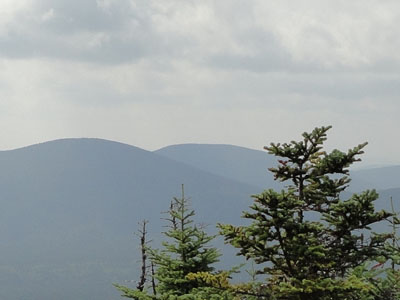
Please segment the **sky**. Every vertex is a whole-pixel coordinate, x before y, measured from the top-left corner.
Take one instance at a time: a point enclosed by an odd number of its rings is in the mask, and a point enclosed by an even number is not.
[[[400,0],[296,0],[200,0],[0,0],[0,123],[1,129],[0,150],[6,150],[65,137],[97,137],[126,143],[150,150],[173,144],[188,143],[211,143],[232,144],[260,150],[271,142],[286,142],[300,138],[302,132],[324,125],[332,125],[327,144],[328,148],[346,150],[365,141],[369,142],[364,159],[365,164],[400,164],[400,142],[398,130],[400,123]]]

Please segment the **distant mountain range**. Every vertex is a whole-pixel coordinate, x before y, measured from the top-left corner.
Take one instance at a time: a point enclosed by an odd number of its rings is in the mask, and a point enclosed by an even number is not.
[[[266,169],[276,165],[276,159],[265,152],[228,145],[215,145],[193,144],[171,146],[152,152],[128,145],[99,139],[63,139],[9,151],[0,151],[0,287],[0,299],[60,300],[79,299],[120,299],[118,292],[112,286],[113,282],[123,283],[127,280],[137,279],[137,240],[134,235],[140,221],[145,218],[150,221],[150,237],[159,242],[159,232],[164,230],[161,212],[166,211],[173,196],[179,196],[181,183],[185,184],[185,189],[197,214],[197,221],[209,224],[208,230],[213,233],[217,222],[237,224],[243,222],[239,216],[251,203],[250,195],[258,193],[267,188],[281,189],[284,185],[275,181]],[[355,171],[351,174],[354,179],[350,190],[357,191],[372,187],[380,190],[381,197],[376,206],[380,208],[389,208],[388,199],[392,196],[398,210],[400,199],[400,166]],[[226,264],[234,260],[233,250],[224,250]]]
[[[155,151],[156,153],[172,159],[192,166],[208,172],[264,188],[281,188],[285,185],[275,181],[268,169],[277,165],[277,159],[265,151],[259,151],[231,145],[195,144],[184,144],[178,145],[168,146]],[[349,190],[356,192],[373,188],[379,190],[398,188],[400,187],[400,165],[396,166],[388,166],[376,168],[371,168],[351,171],[350,175],[352,180]]]
[[[250,185],[254,185],[262,189],[267,188],[283,188],[282,184],[274,180],[271,172],[267,169],[276,165],[276,158],[263,151],[259,151],[231,145],[199,144],[184,144],[170,146],[154,151],[156,153],[179,162],[181,162],[204,171],[237,181],[246,183]]]

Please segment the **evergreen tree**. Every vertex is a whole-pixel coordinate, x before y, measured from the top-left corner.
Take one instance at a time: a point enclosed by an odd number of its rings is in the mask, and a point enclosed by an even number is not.
[[[215,237],[207,235],[201,228],[193,224],[192,218],[195,214],[194,210],[189,210],[187,200],[184,196],[183,184],[182,187],[182,198],[174,198],[168,213],[169,230],[163,234],[170,240],[163,242],[163,249],[159,250],[151,251],[151,259],[157,268],[155,275],[158,282],[157,288],[157,292],[164,296],[171,295],[179,296],[189,294],[193,291],[192,290],[199,287],[198,283],[188,279],[187,276],[190,273],[203,272],[211,272],[215,269],[210,265],[218,261],[220,255],[216,249],[206,246]]]
[[[182,184],[182,198],[173,198],[170,208],[167,214],[168,229],[164,234],[167,239],[162,245],[162,249],[148,249],[149,256],[155,267],[154,277],[156,280],[156,294],[151,294],[146,291],[133,290],[125,287],[116,285],[119,290],[123,292],[124,297],[143,300],[154,299],[170,300],[181,299],[225,299],[218,296],[220,291],[207,287],[194,280],[190,280],[187,275],[192,273],[205,272],[209,273],[214,271],[212,264],[218,261],[220,255],[216,249],[208,246],[209,242],[215,237],[206,234],[202,228],[193,224],[194,211],[189,209],[188,201],[184,195],[184,189]]]
[[[376,259],[385,254],[383,245],[390,235],[386,234],[375,234],[371,232],[370,225],[388,218],[390,214],[384,211],[375,212],[373,202],[379,197],[373,189],[359,194],[355,194],[345,201],[341,200],[340,195],[349,184],[348,167],[353,163],[360,160],[356,157],[362,153],[367,142],[345,152],[337,150],[327,153],[322,149],[330,126],[315,129],[310,133],[304,133],[302,141],[271,145],[265,148],[269,153],[280,157],[278,168],[271,168],[276,180],[288,182],[287,188],[279,192],[269,189],[258,195],[253,195],[254,203],[251,207],[252,212],[245,212],[243,216],[253,222],[248,226],[219,225],[227,241],[239,249],[239,253],[263,266],[258,273],[267,275],[266,283],[259,297],[268,295],[268,299],[358,299],[357,295],[368,291],[371,287],[369,283],[363,279],[348,275],[350,270],[362,264],[367,260]]]
[[[392,216],[389,220],[391,224],[392,234],[391,239],[389,239],[386,245],[389,256],[389,261],[377,263],[375,262],[368,262],[357,268],[353,271],[358,277],[362,277],[368,280],[373,287],[372,292],[373,297],[367,298],[364,299],[383,300],[400,300],[400,272],[399,268],[400,258],[400,252],[399,239],[397,233],[397,228],[400,223],[397,212],[394,209],[393,200],[391,196],[390,199]],[[387,263],[390,263],[389,267]]]

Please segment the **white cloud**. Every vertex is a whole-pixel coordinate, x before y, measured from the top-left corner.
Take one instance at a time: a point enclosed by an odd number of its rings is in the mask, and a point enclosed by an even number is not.
[[[41,18],[42,22],[46,22],[54,18],[55,16],[54,10],[55,9],[51,8],[49,10],[42,14]]]
[[[67,0],[34,2],[12,9],[13,21],[9,21],[7,34],[3,34],[5,47],[2,52],[5,56],[13,56],[11,52],[22,44],[28,45],[27,50],[16,49],[20,57],[36,55],[43,57],[55,57],[100,63],[121,62],[155,58],[187,60],[201,65],[206,63],[211,67],[235,68],[262,71],[281,69],[290,70],[326,70],[372,68],[389,61],[399,64],[400,56],[398,51],[400,30],[396,24],[400,15],[400,4],[395,1],[296,1],[245,1],[181,1],[141,1],[82,0],[79,5]],[[94,56],[87,49],[87,43],[96,43],[97,50]],[[46,20],[46,26],[36,23],[36,19]],[[88,36],[89,42],[85,43]]]
[[[399,127],[400,57],[398,53],[400,30],[397,25],[400,14],[400,4],[396,1],[291,1],[231,0],[211,1],[178,0],[172,1],[140,0],[81,0],[78,4],[65,0],[5,1],[0,4],[0,125],[10,130],[4,132],[0,148],[10,148],[40,141],[69,136],[94,136],[118,140],[151,149],[174,143],[191,142],[232,143],[259,149],[268,142],[295,139],[301,132],[319,125],[333,124],[332,143],[347,148],[365,140],[370,141],[371,161],[399,161],[400,143],[392,138]],[[385,156],[380,155],[382,145],[386,149]]]
[[[308,1],[299,1],[295,3],[286,0],[277,2],[271,1],[258,1],[256,10],[257,22],[264,28],[274,33],[296,61],[302,63],[318,64],[329,69],[338,66],[351,67],[369,66],[389,59],[398,62],[400,58],[398,48],[400,40],[395,37],[399,35],[399,29],[396,25],[400,15],[400,3],[396,1]]]

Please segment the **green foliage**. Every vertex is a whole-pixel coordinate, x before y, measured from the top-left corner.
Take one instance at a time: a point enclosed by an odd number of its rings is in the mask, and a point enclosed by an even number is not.
[[[207,244],[215,237],[207,235],[201,228],[193,224],[194,211],[188,209],[187,201],[182,193],[182,198],[175,198],[168,213],[169,230],[164,233],[169,240],[163,243],[163,250],[150,250],[151,259],[157,267],[156,276],[158,283],[157,291],[162,294],[183,295],[190,293],[194,289],[199,287],[197,283],[186,278],[189,273],[202,272],[210,272],[214,269],[211,265],[217,261],[220,255],[216,249],[207,247]]]
[[[366,143],[357,146],[345,152],[334,150],[329,153],[325,152],[322,146],[326,139],[326,134],[330,127],[315,128],[311,133],[304,133],[302,141],[279,144],[272,144],[264,149],[280,158],[278,168],[271,168],[276,180],[288,182],[287,189],[279,192],[267,190],[258,195],[253,195],[254,203],[251,207],[252,212],[245,212],[243,217],[253,221],[249,226],[218,225],[227,242],[239,249],[239,253],[263,266],[258,272],[269,276],[266,284],[270,299],[356,299],[360,295],[369,291],[372,287],[365,279],[349,275],[349,271],[359,266],[368,260],[372,260],[387,254],[383,247],[390,234],[376,234],[370,231],[370,225],[386,219],[391,215],[385,211],[375,212],[373,202],[379,197],[374,190],[352,195],[351,199],[341,200],[340,193],[345,190],[349,183],[348,168],[351,164],[360,160],[356,157],[362,153]]]
[[[351,275],[356,277],[363,281],[368,283],[369,287],[368,292],[361,294],[358,299],[363,300],[400,300],[400,274],[399,270],[394,269],[385,267],[385,263],[376,263],[372,268],[370,262],[361,265],[352,270]]]
[[[378,277],[380,278],[375,277],[374,286],[374,294],[375,296],[374,300],[400,300],[400,272],[397,270],[387,269],[384,277]]]
[[[156,299],[165,300],[192,300],[213,299],[217,300],[228,299],[226,293],[205,285],[198,281],[192,280],[186,275],[191,273],[204,272],[214,272],[212,264],[218,261],[220,255],[216,249],[208,246],[209,242],[215,237],[206,234],[202,228],[193,224],[194,211],[189,209],[187,200],[184,196],[183,185],[182,187],[182,198],[173,198],[170,209],[167,213],[168,230],[163,234],[167,237],[167,241],[163,242],[161,249],[154,249],[148,248],[150,259],[156,268],[154,276],[156,280],[156,295],[151,295],[146,291],[133,290],[122,286],[116,285],[119,290],[123,292],[123,297],[144,300]]]
[[[372,268],[368,268],[371,263],[362,265],[354,270],[353,273],[360,278],[366,279],[372,286],[372,292],[364,299],[383,300],[400,300],[400,271],[397,269],[400,261],[400,250],[397,233],[397,226],[399,223],[398,214],[394,209],[393,201],[391,197],[392,218],[388,221],[392,224],[392,231],[391,242],[390,240],[385,244],[389,260],[383,260],[379,263],[376,263]],[[386,266],[390,260],[390,267]]]
[[[137,289],[133,289],[123,286],[116,284],[113,285],[117,288],[117,289],[123,293],[122,296],[128,298],[139,300],[153,300],[157,298],[153,295],[149,295],[146,291],[141,291]]]
[[[261,291],[263,290],[263,286],[260,283],[253,281],[247,283],[243,283],[233,284],[230,282],[231,274],[236,270],[226,271],[220,272],[216,274],[212,274],[207,272],[202,272],[192,273],[188,274],[187,278],[208,286],[214,290],[215,294],[221,297],[216,299],[248,300],[264,299],[264,297],[260,297]]]

